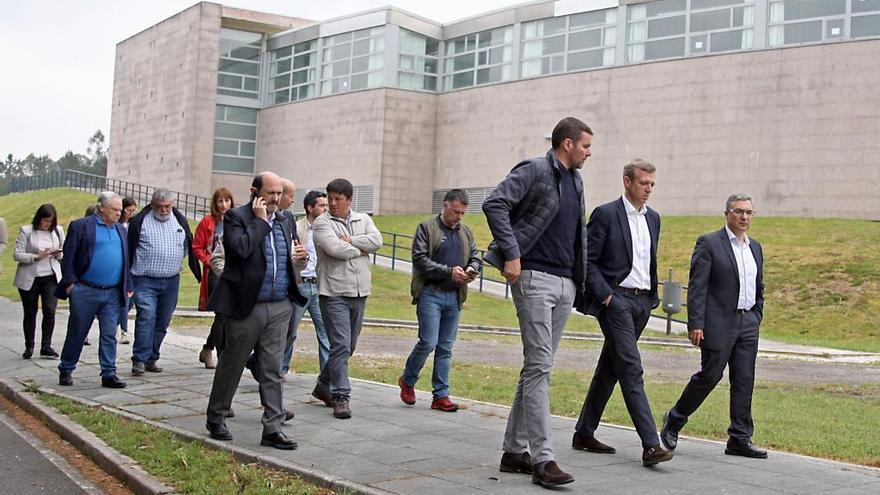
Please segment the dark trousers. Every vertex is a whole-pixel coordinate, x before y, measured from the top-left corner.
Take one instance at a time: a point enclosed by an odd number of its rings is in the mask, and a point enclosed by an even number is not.
[[[220,313],[215,313],[215,317],[210,328],[209,334],[203,347],[206,349],[216,349],[218,356],[224,350],[225,336],[224,331],[225,327],[224,318]]]
[[[51,341],[54,330],[57,299],[54,295],[54,291],[57,285],[56,275],[49,275],[35,278],[31,289],[26,291],[19,289],[23,310],[23,326],[26,349],[33,349],[35,345],[36,318],[39,304],[42,308],[41,337],[41,349],[47,349],[51,347]]]
[[[625,404],[644,448],[649,448],[660,444],[648,400],[644,390],[643,371],[637,342],[649,318],[651,309],[651,300],[649,295],[638,295],[616,290],[609,307],[603,309],[598,318],[605,340],[593,378],[584,402],[576,428],[577,432],[587,436],[593,436],[598,426],[605,407],[614,389],[615,385],[619,380]]]
[[[729,366],[730,396],[730,425],[727,431],[730,437],[748,441],[753,434],[754,429],[751,411],[755,372],[755,365],[758,347],[759,322],[756,312],[738,313],[735,318],[735,325],[729,344],[721,349],[701,349],[701,370],[692,376],[678,401],[669,414],[671,426],[678,431],[686,422],[689,416],[695,412],[722,378],[725,367]]]

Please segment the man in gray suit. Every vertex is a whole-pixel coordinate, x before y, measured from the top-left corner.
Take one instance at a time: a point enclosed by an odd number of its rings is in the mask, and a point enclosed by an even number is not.
[[[680,430],[721,379],[725,367],[729,365],[730,393],[730,425],[728,429],[729,439],[725,450],[725,454],[757,458],[767,458],[767,452],[754,446],[751,439],[754,430],[751,409],[760,324],[763,318],[764,293],[763,288],[763,256],[760,244],[746,235],[754,215],[751,197],[744,194],[734,194],[727,199],[725,211],[726,226],[719,231],[702,236],[698,239],[692,256],[687,300],[689,337],[693,345],[701,347],[701,370],[693,375],[675,406],[666,413],[661,431],[661,442],[671,450],[676,448]]]

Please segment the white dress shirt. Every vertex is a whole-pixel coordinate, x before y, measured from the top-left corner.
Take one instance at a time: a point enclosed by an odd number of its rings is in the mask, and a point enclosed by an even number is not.
[[[651,240],[650,233],[646,219],[647,208],[644,204],[639,211],[628,201],[626,197],[622,196],[632,239],[632,267],[629,274],[620,285],[620,287],[650,290],[651,286],[650,264],[651,260]]]
[[[726,225],[725,227],[735,257],[737,268],[738,278],[740,282],[737,309],[750,310],[755,305],[756,293],[757,265],[750,247],[750,241],[747,235],[744,236],[744,241],[740,242],[732,231]]]

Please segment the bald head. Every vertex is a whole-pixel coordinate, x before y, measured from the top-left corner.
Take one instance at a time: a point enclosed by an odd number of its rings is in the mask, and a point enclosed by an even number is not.
[[[282,197],[279,203],[279,208],[285,210],[286,210],[290,207],[294,200],[295,193],[296,187],[293,181],[285,178],[281,178],[282,188],[283,188]]]

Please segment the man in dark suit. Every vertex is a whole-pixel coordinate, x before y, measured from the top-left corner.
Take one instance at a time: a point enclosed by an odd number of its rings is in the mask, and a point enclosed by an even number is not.
[[[727,199],[725,211],[726,226],[719,231],[702,236],[698,239],[692,256],[687,298],[688,320],[688,333],[692,344],[701,348],[701,370],[692,376],[675,406],[665,414],[660,438],[670,450],[676,448],[680,430],[721,379],[725,367],[729,365],[730,393],[730,425],[728,429],[729,439],[724,453],[754,458],[767,458],[767,452],[754,446],[751,439],[754,430],[751,409],[760,324],[763,318],[764,293],[763,288],[763,256],[760,244],[746,235],[754,215],[751,197],[744,194],[734,194]]]
[[[660,230],[660,215],[646,205],[655,184],[655,167],[647,161],[635,159],[624,167],[623,178],[625,193],[621,198],[597,207],[592,213],[587,227],[588,241],[586,298],[579,309],[598,318],[605,340],[593,378],[584,402],[572,441],[572,448],[598,453],[614,454],[615,449],[597,440],[594,435],[605,407],[618,380],[627,407],[643,447],[642,465],[650,466],[672,459],[673,453],[661,447],[647,397],[644,391],[643,371],[637,342],[649,319],[651,310],[659,304],[656,256]]]
[[[224,234],[225,268],[209,301],[209,308],[223,315],[226,326],[226,346],[219,359],[208,404],[206,426],[212,439],[231,440],[232,436],[225,424],[244,366],[252,350],[256,355],[260,393],[264,404],[262,444],[284,450],[294,450],[298,445],[280,430],[283,421],[281,359],[292,309],[291,300],[302,306],[307,302],[298,292],[294,277],[293,258],[307,256],[304,249],[296,249],[292,243],[294,225],[278,208],[282,192],[281,179],[274,173],[264,172],[253,179],[251,202],[228,211],[224,218]]]
[[[129,261],[125,230],[118,222],[122,209],[121,197],[112,192],[102,192],[98,197],[96,213],[71,222],[63,247],[64,255],[61,280],[56,288],[55,295],[60,299],[70,298],[70,312],[66,336],[59,364],[59,384],[63,386],[73,385],[72,374],[79,359],[90,328],[96,317],[99,321],[100,336],[98,357],[101,369],[102,387],[123,388],[127,384],[118,379],[116,372],[116,324],[121,308],[127,306],[132,287],[129,272]]]

